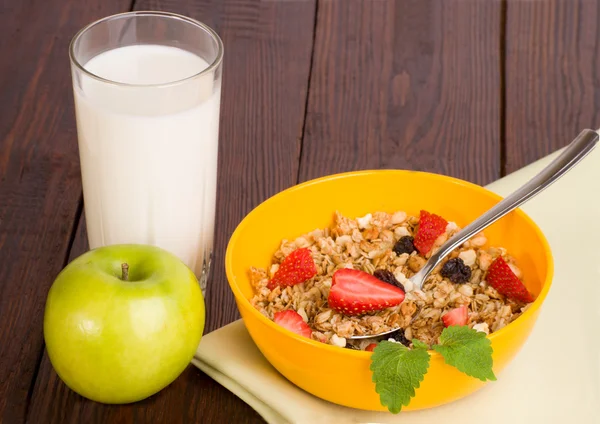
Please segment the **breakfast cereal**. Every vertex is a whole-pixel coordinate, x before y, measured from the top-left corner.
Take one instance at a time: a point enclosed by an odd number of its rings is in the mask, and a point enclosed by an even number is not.
[[[522,274],[514,258],[503,247],[489,247],[485,235],[481,232],[461,245],[433,270],[420,290],[409,280],[442,244],[460,230],[456,224],[427,211],[421,211],[419,216],[410,216],[401,210],[393,213],[377,212],[353,219],[336,212],[333,227],[314,230],[293,240],[283,240],[268,269],[250,268],[250,277],[255,293],[250,301],[262,314],[287,328],[321,342],[352,349],[372,350],[373,344],[382,339],[400,342],[409,347],[414,337],[430,345],[435,344],[443,329],[450,325],[465,325],[488,334],[497,331],[519,317],[533,298],[521,282]],[[352,341],[348,336],[376,334],[392,329],[398,330],[390,335]]]

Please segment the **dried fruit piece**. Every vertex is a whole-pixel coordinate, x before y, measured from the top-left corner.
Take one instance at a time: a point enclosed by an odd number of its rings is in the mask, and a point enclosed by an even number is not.
[[[273,321],[279,325],[295,333],[305,337],[311,338],[312,331],[308,325],[304,321],[300,315],[296,312],[292,310],[284,310],[286,311],[281,311],[274,314]]]
[[[281,263],[278,269],[267,286],[271,290],[278,286],[282,287],[291,286],[305,282],[316,275],[317,271],[311,252],[310,248],[300,248],[291,252]]]
[[[470,267],[465,264],[461,258],[457,257],[449,260],[445,263],[440,272],[441,276],[449,279],[452,283],[462,284],[468,282],[471,278],[472,271]]]
[[[467,306],[464,305],[457,308],[453,309],[449,311],[444,315],[441,318],[445,327],[454,326],[462,326],[467,324],[468,320],[468,311]]]
[[[508,298],[525,303],[529,303],[534,301],[534,299],[520,279],[516,276],[510,267],[503,258],[500,256],[494,260],[488,269],[486,277],[486,281],[500,293]]]
[[[393,251],[399,256],[405,253],[410,254],[416,250],[414,244],[414,238],[410,236],[403,236],[394,244]]]
[[[434,245],[436,239],[446,231],[447,224],[448,224],[446,220],[440,216],[428,212],[424,210],[421,210],[419,224],[417,232],[413,242],[416,249],[422,254],[428,253]]]
[[[388,338],[388,340],[392,339],[402,344],[407,347],[410,347],[411,341],[406,338],[404,329],[401,328],[395,332],[390,334]]]
[[[328,298],[329,307],[338,312],[348,315],[359,315],[384,309],[390,307],[399,305],[404,300],[405,292],[399,288],[387,283],[383,282],[372,275],[363,271],[343,268],[336,271],[333,275],[331,287]]]
[[[405,289],[402,283],[399,282],[391,271],[381,269],[375,270],[373,275],[380,280],[398,287],[405,292]]]

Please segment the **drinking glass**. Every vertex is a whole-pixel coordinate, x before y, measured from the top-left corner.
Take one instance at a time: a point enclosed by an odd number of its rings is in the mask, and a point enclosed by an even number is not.
[[[223,45],[216,32],[203,23],[184,16],[163,12],[130,12],[107,17],[90,24],[77,33],[70,44],[70,55],[87,232],[90,248],[114,244],[135,243],[159,246],[178,256],[197,276],[204,294],[212,255],[215,217],[217,165]]]

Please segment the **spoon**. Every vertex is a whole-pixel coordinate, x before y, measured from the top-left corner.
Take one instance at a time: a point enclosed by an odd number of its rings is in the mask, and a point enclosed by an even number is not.
[[[585,129],[576,137],[562,153],[540,172],[524,185],[502,200],[478,218],[458,232],[441,246],[427,261],[421,269],[409,279],[417,289],[421,289],[426,279],[435,267],[449,254],[457,247],[513,210],[534,197],[561,177],[576,165],[594,149],[600,137],[596,131]],[[372,335],[360,335],[347,337],[351,339],[361,339],[381,336],[398,331],[399,327],[395,329]]]

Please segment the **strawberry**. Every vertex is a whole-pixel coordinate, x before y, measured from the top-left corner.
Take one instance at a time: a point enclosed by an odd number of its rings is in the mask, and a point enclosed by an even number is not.
[[[279,325],[299,335],[309,338],[311,339],[312,331],[308,325],[304,321],[300,315],[296,312],[292,310],[284,310],[286,311],[281,311],[274,314],[273,321]]]
[[[365,351],[373,352],[373,350],[377,347],[377,343],[372,343],[368,345],[365,349]]]
[[[464,305],[457,308],[453,309],[449,311],[444,315],[441,318],[445,327],[454,326],[462,326],[467,324],[468,320],[468,311],[467,306]]]
[[[419,224],[417,232],[413,242],[414,247],[422,254],[428,253],[432,248],[436,239],[445,232],[448,222],[440,216],[428,212],[424,210],[421,210]]]
[[[330,292],[328,298],[329,307],[340,313],[348,315],[357,315],[372,312],[399,305],[404,300],[405,292],[399,288],[384,282],[378,279],[372,275],[363,271],[343,268],[336,271],[333,276]]]
[[[281,263],[278,269],[267,286],[271,290],[278,286],[283,287],[291,286],[305,282],[316,275],[317,270],[309,248],[300,248],[291,252]]]
[[[533,297],[518,277],[514,274],[509,265],[505,262],[503,258],[500,256],[492,262],[488,269],[486,279],[489,285],[495,288],[500,293],[508,298],[510,298],[520,302],[527,303],[533,302]]]

